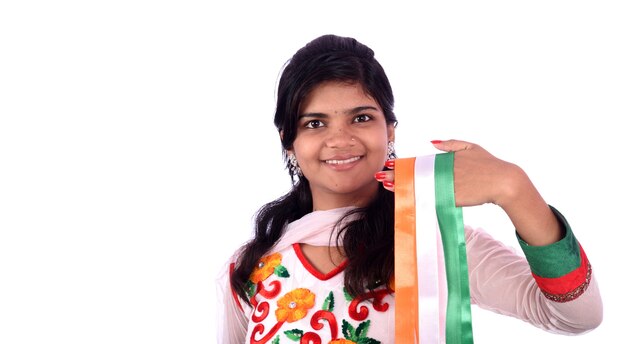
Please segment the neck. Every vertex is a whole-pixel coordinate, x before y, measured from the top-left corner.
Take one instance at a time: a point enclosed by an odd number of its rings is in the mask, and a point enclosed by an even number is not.
[[[346,194],[328,193],[318,193],[312,192],[313,204],[313,211],[334,209],[352,206],[359,207],[364,207],[372,201],[378,191],[378,186],[376,183],[373,188],[369,188],[366,190],[361,190],[358,192]]]

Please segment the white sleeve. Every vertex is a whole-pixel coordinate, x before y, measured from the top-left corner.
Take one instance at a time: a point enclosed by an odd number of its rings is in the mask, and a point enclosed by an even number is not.
[[[238,296],[233,293],[230,282],[230,269],[231,263],[224,265],[216,280],[217,290],[217,303],[216,308],[217,312],[216,316],[217,324],[217,343],[222,344],[237,344],[244,343],[246,335],[248,323],[248,318],[242,307],[246,309],[251,310],[249,306],[240,300]]]
[[[584,293],[574,300],[567,302],[554,302],[545,297],[534,280],[527,259],[480,229],[475,230],[466,226],[465,232],[470,284],[470,293],[472,302],[482,308],[506,315],[518,318],[550,332],[564,334],[580,334],[596,328],[602,321],[603,308],[600,294],[595,276],[592,274],[590,282]]]

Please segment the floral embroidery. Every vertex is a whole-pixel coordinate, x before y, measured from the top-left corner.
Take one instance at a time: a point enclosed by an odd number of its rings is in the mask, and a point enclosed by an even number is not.
[[[285,278],[290,277],[289,273],[286,268],[282,265],[282,255],[279,253],[275,253],[261,258],[256,266],[253,270],[244,288],[249,298],[254,302],[253,297],[257,292],[264,289],[261,283],[273,274]],[[281,289],[276,289],[277,294]]]
[[[287,270],[281,265],[282,259],[282,255],[279,253],[275,253],[261,258],[251,274],[250,281],[255,284],[263,281],[276,272],[280,274],[279,277],[289,277]]]
[[[333,292],[331,291],[323,303],[322,309],[314,313],[311,319],[311,325],[313,329],[319,331],[327,326],[331,336],[330,344],[380,344],[380,341],[367,337],[367,333],[370,327],[371,321],[367,320],[360,323],[356,328],[346,320],[342,320],[341,332],[344,338],[338,338],[337,322],[333,313],[334,303],[335,301]],[[305,332],[299,329],[284,331],[288,339],[306,343],[321,343],[321,338],[316,332]]]
[[[298,288],[286,294],[277,301],[278,308],[275,313],[276,317],[279,322],[295,322],[305,317],[309,309],[313,307],[315,303],[315,295],[310,290],[303,288]]]
[[[311,319],[311,326],[317,330],[321,330],[324,326],[323,320],[329,325],[332,338],[336,338],[337,334],[337,323],[333,313],[335,300],[332,290],[323,302],[322,309],[314,313]],[[294,329],[284,332],[287,337],[292,340],[301,342],[311,340],[316,343],[320,340],[318,335],[310,332],[306,333],[299,329]]]
[[[314,344],[378,344],[382,342],[367,335],[373,320],[368,318],[371,311],[383,313],[388,310],[389,305],[386,299],[393,291],[375,286],[363,295],[351,296],[344,287],[335,291],[328,291],[327,297],[315,294],[314,290],[303,288],[287,289],[292,282],[288,278],[292,278],[283,263],[284,258],[279,252],[261,258],[248,279],[246,286],[253,309],[250,319],[253,325],[248,338],[250,344],[277,344],[291,342]],[[338,314],[333,314],[338,306],[343,317],[337,318]]]

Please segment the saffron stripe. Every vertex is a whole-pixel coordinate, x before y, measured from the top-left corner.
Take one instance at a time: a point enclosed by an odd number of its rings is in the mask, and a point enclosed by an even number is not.
[[[394,240],[395,268],[395,342],[404,344],[419,343],[419,323],[418,284],[415,230],[415,192],[413,180],[413,173],[415,158],[395,159],[395,236]]]

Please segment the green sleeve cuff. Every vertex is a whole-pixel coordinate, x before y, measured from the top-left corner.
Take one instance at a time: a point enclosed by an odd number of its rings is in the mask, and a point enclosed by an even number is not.
[[[581,263],[580,247],[565,217],[557,210],[550,205],[550,208],[557,218],[565,232],[565,236],[560,241],[544,246],[532,246],[522,240],[520,236],[516,233],[518,241],[529,263],[532,272],[540,277],[549,278],[557,278],[565,275],[578,268]]]

